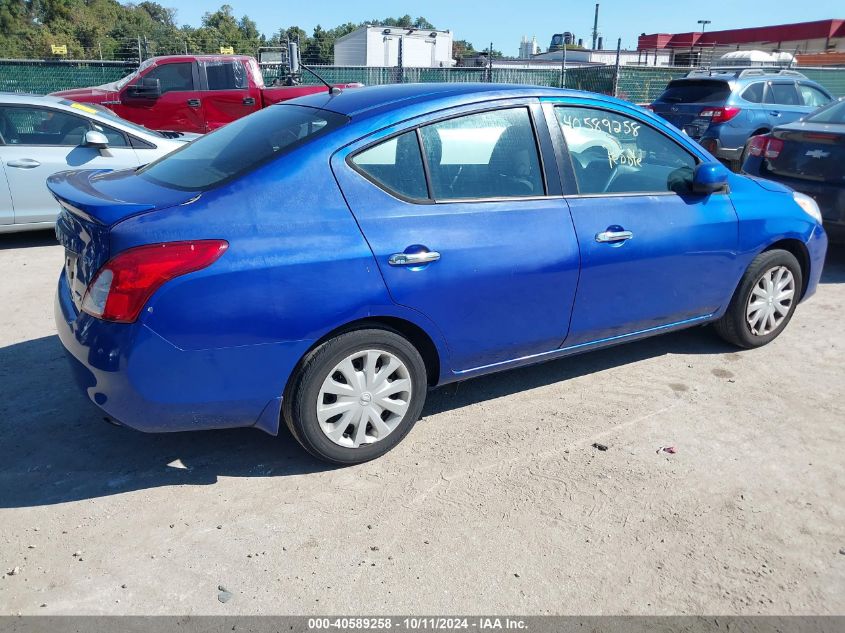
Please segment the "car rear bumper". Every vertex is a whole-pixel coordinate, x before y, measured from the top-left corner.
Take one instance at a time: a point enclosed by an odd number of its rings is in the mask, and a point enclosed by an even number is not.
[[[697,141],[713,155],[722,160],[731,161],[740,161],[744,149],[744,145],[737,148],[724,147],[720,139],[712,137],[703,137]]]
[[[290,372],[309,346],[307,341],[199,350],[184,350],[176,347],[142,323],[124,324],[103,321],[76,311],[67,283],[63,274],[59,281],[55,302],[55,318],[59,337],[68,354],[76,379],[91,400],[117,422],[144,432],[166,432],[255,426],[275,435],[278,431],[281,396]]]

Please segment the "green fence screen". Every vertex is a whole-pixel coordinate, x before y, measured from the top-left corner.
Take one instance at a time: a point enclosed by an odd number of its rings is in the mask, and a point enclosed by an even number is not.
[[[660,94],[670,80],[683,76],[688,72],[688,68],[620,67],[617,75],[613,66],[598,66],[561,69],[477,68],[413,68],[381,67],[344,67],[322,66],[316,69],[331,83],[357,82],[367,85],[419,82],[490,82],[572,88],[606,94],[615,94],[621,98],[637,103],[648,103]],[[70,88],[94,86],[117,80],[134,70],[136,66],[130,62],[49,62],[33,60],[0,60],[0,91],[44,94]],[[835,96],[845,96],[845,68],[800,68],[801,73],[824,86]],[[264,67],[265,79],[269,85],[279,78],[280,68]],[[317,80],[305,72],[302,80],[313,85]]]

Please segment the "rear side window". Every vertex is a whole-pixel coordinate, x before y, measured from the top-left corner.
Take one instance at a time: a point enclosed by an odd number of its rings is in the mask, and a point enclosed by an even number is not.
[[[730,87],[728,82],[712,80],[676,80],[670,82],[658,101],[672,103],[712,103],[725,101],[730,95]]]
[[[520,107],[466,115],[421,127],[424,151],[431,179],[432,194],[435,199],[473,199],[541,196],[545,194],[536,141],[528,109]]]
[[[186,190],[204,190],[220,185],[252,170],[278,156],[345,124],[349,120],[345,116],[324,110],[292,105],[274,105],[249,116],[237,120],[188,144],[172,153],[149,164],[138,172],[143,177],[168,187]]]
[[[405,197],[415,199],[426,199],[428,194],[422,158],[416,132],[410,131],[371,147],[355,155],[351,161],[362,173],[377,184],[390,191]]]
[[[745,100],[752,103],[762,103],[763,100],[765,84],[762,82],[757,82],[749,86],[741,93],[741,97]]]
[[[152,69],[145,77],[159,80],[162,94],[172,91],[192,91],[195,89],[193,79],[193,63],[189,62],[159,65]]]
[[[248,86],[246,72],[243,62],[237,61],[205,61],[204,65],[206,72],[209,90],[227,90],[246,89]]]
[[[771,83],[764,102],[768,104],[791,105],[800,105],[798,93],[794,84],[776,83]]]
[[[828,103],[832,100],[820,90],[812,86],[804,84],[799,84],[798,89],[804,105],[812,107],[820,107]]]

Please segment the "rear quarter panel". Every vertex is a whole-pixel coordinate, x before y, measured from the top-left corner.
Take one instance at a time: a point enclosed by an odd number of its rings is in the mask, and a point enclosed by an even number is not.
[[[231,398],[260,400],[281,396],[289,376],[302,354],[324,335],[348,323],[374,316],[399,317],[414,323],[430,334],[440,350],[446,349],[434,326],[416,312],[393,305],[373,256],[343,198],[328,166],[332,145],[330,134],[324,143],[317,142],[262,167],[243,178],[203,194],[194,202],[126,219],[111,231],[112,253],[144,243],[221,237],[230,243],[226,253],[209,268],[170,281],[152,296],[138,322],[180,350],[205,352],[206,363],[230,372]]]

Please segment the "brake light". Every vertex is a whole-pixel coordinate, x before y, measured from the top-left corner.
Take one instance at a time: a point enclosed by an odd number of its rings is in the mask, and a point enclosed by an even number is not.
[[[706,108],[700,112],[699,116],[703,118],[710,118],[712,123],[723,123],[729,121],[738,115],[741,110],[739,107],[731,106],[724,106],[726,107]]]
[[[757,157],[762,157],[772,159],[777,158],[785,145],[783,141],[770,135],[759,135],[751,138],[749,142],[748,151],[749,155]]]
[[[90,284],[83,300],[82,309],[90,315],[106,320],[126,323],[135,321],[144,305],[154,292],[166,282],[176,277],[202,269],[210,265],[224,253],[228,246],[226,240],[199,240],[151,244],[128,249],[108,261],[98,272]]]

